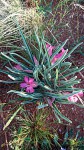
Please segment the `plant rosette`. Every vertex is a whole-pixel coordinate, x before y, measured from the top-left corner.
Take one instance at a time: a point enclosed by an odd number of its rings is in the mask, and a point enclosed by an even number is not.
[[[15,127],[17,126],[11,126],[11,139],[9,143],[10,148],[15,149],[16,149],[16,147],[19,149],[24,150],[22,149],[28,150],[26,149],[31,150],[31,146],[35,150],[39,148],[44,149],[44,147],[48,149],[49,150],[51,149],[52,145],[58,143],[58,137],[54,129],[54,133],[52,133],[52,125],[49,125],[46,120],[46,119],[48,116],[49,115],[47,111],[46,113],[46,109],[43,110],[37,110],[35,113],[31,114],[24,111],[23,110],[23,114],[19,117],[16,117],[16,119],[18,123],[18,128]],[[53,140],[53,144],[52,143]]]
[[[31,103],[39,102],[38,110],[39,109],[40,109],[48,106],[52,108],[59,122],[61,122],[61,119],[63,119],[71,123],[71,122],[68,118],[61,114],[56,105],[56,103],[65,104],[75,104],[80,106],[83,107],[83,103],[82,99],[83,95],[83,90],[75,87],[75,83],[77,85],[80,81],[80,79],[77,79],[77,76],[75,76],[75,73],[80,72],[84,67],[84,66],[81,66],[80,68],[72,66],[72,63],[67,61],[67,58],[70,57],[72,53],[77,47],[81,45],[81,43],[77,45],[70,51],[64,49],[65,43],[66,45],[67,40],[60,45],[56,46],[52,46],[50,43],[46,42],[45,38],[43,34],[40,38],[36,32],[35,33],[35,43],[38,43],[34,45],[32,44],[33,47],[31,49],[31,45],[29,46],[21,30],[19,25],[17,24],[23,43],[22,51],[18,51],[2,52],[1,53],[5,60],[8,60],[8,66],[6,66],[6,70],[0,70],[0,72],[1,72],[8,75],[8,76],[11,80],[6,81],[0,80],[0,82],[8,83],[13,84],[18,84],[18,90],[11,90],[7,92],[10,93],[14,93],[20,96],[19,100],[24,100],[24,101],[20,103],[23,105]],[[78,102],[78,101],[82,103],[82,105],[79,103],[75,103]]]

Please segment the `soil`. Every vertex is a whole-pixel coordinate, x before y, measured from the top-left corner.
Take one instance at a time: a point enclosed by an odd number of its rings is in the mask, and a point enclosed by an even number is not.
[[[84,112],[83,108],[77,107],[79,106],[71,105],[65,105],[57,104],[59,109],[61,112],[62,113],[71,120],[72,120],[73,123],[68,125],[68,127],[66,122],[64,122],[64,124],[55,125],[54,127],[57,129],[58,127],[58,134],[61,140],[62,139],[63,139],[65,132],[69,129],[74,129],[75,135],[78,129],[77,128],[78,125],[81,125],[79,129],[80,131],[80,136],[84,136],[84,127],[82,125],[84,122]],[[83,35],[83,16],[83,10],[80,10],[80,8],[76,8],[74,11],[74,13],[70,12],[71,19],[67,17],[66,19],[66,23],[68,20],[69,24],[70,29],[71,28],[70,32],[74,32],[74,37],[73,39],[70,35],[70,40],[68,44],[68,48],[70,44],[70,42],[73,43],[75,37],[75,40]],[[5,122],[5,118],[7,119],[10,112],[11,108],[13,108],[13,106],[17,106],[18,105],[17,101],[16,104],[12,105],[13,104],[9,104],[3,108],[3,112],[1,112],[0,125],[0,129],[1,137],[0,144],[6,143],[9,139],[10,136],[8,135],[11,134],[6,131],[2,131],[3,126]],[[10,86],[9,84],[0,83],[0,99],[1,103],[8,103],[9,99],[12,100],[17,98],[17,96],[13,94],[12,95],[8,94],[7,95],[7,90],[8,91],[14,88],[14,85]],[[70,59],[70,61],[76,66],[80,66],[84,65],[84,56],[79,53],[74,53]],[[81,83],[77,86],[79,87],[84,88],[84,70],[79,73],[77,73],[78,78],[81,78]],[[67,31],[65,28],[65,31],[64,29],[60,38],[60,41],[64,41],[69,35],[68,29]],[[7,79],[7,76],[0,74],[0,79],[3,80]],[[0,150],[8,150],[7,145],[3,147],[0,147]],[[49,118],[51,122],[52,124],[55,118],[50,115]],[[31,112],[35,107],[36,106],[32,107],[33,106],[32,103],[29,107],[27,104],[27,107],[31,108]],[[77,28],[77,18],[78,16],[79,22],[78,27],[79,25],[78,31]],[[0,64],[2,68],[2,62],[0,59]],[[52,4],[55,5],[55,4],[56,3]],[[76,13],[77,11],[78,15]],[[58,32],[60,31],[59,29]],[[83,99],[84,101],[84,98]]]

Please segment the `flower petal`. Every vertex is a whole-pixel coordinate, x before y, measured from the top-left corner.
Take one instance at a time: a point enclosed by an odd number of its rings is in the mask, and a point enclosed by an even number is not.
[[[78,99],[76,95],[75,95],[68,97],[68,100],[75,103],[76,101],[77,103]]]
[[[28,85],[25,83],[21,83],[20,86],[22,88],[26,88]]]
[[[48,51],[49,57],[50,55],[51,57],[52,53],[53,50],[51,46],[50,47]]]
[[[26,92],[31,93],[35,92],[34,91],[33,87],[31,86],[26,88]]]
[[[24,79],[25,82],[28,83],[29,83],[29,77],[25,76]]]
[[[83,91],[80,91],[78,94],[78,96],[83,97]]]
[[[46,44],[46,48],[48,49],[49,48],[51,44],[47,43]]]
[[[55,98],[51,98],[53,99],[48,99],[48,103],[52,108],[52,105],[55,100]]]
[[[24,71],[29,73],[33,73],[33,71],[31,70],[24,70]]]
[[[19,70],[23,70],[23,68],[18,64],[19,65],[15,65],[14,68]]]
[[[35,65],[39,65],[39,63],[35,56],[33,57]]]
[[[33,87],[30,87],[30,93],[34,93],[34,91]]]
[[[60,49],[63,51],[61,52],[65,52],[65,49],[64,48]]]
[[[50,45],[52,44],[46,43],[46,48],[48,51],[49,56],[53,55],[52,54],[52,52],[55,48],[55,46]]]
[[[33,82],[32,85],[32,87],[37,87],[37,83],[35,82]]]
[[[60,53],[55,55],[51,61],[51,64],[53,64],[64,55],[65,51],[63,47],[62,49],[62,53],[61,51]]]
[[[34,78],[29,78],[29,84],[32,84],[34,82]]]
[[[27,93],[30,93],[30,87],[27,87],[26,90]]]
[[[57,57],[55,55],[51,61],[52,66],[57,60]]]

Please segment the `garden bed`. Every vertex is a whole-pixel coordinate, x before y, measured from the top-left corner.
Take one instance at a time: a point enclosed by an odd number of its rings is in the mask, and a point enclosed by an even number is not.
[[[54,129],[56,129],[59,136],[59,142],[62,143],[65,134],[68,130],[73,129],[74,131],[74,135],[76,135],[77,131],[80,130],[80,136],[84,136],[84,126],[83,122],[84,118],[84,109],[77,106],[71,104],[67,105],[60,104],[58,103],[57,105],[62,114],[69,118],[72,122],[72,124],[68,124],[67,122],[63,120],[62,124],[57,124],[59,123],[55,122],[56,119],[53,113],[49,114],[48,118],[51,124],[52,126],[53,124]],[[3,140],[0,140],[1,147],[0,148],[2,150],[10,150],[9,146],[8,145],[9,139],[11,139],[10,132],[9,132],[10,130],[9,129],[5,131],[2,130],[4,125],[5,125],[7,119],[11,113],[11,112],[15,111],[15,107],[19,105],[19,101],[14,104],[10,103],[9,105],[8,103],[10,99],[12,102],[12,100],[17,99],[18,96],[15,94],[7,94],[8,90],[15,89],[14,83],[13,85],[8,84],[0,83],[0,98],[1,104],[5,105],[4,104],[4,103],[8,104],[4,106],[3,111],[1,111],[0,128],[1,137],[0,138]],[[60,39],[61,42],[66,41],[64,40],[68,38],[68,36],[70,39],[67,45],[66,46],[71,49],[71,45],[74,41],[78,42],[76,41],[83,36],[83,20],[82,22],[83,14],[83,10],[79,8],[75,8],[74,11],[72,9],[69,13],[64,19],[63,21],[67,23],[69,23],[69,31],[67,28],[63,28],[62,34],[61,35],[59,39],[58,37],[58,41]],[[82,55],[83,53],[83,46],[82,49],[82,53],[79,51],[73,54],[69,59],[69,61],[73,63],[73,65],[80,67],[83,65],[84,65],[84,56]],[[84,70],[82,70],[82,71],[76,74],[81,80],[81,83],[76,86],[79,88],[80,88],[84,89]],[[25,106],[27,111],[34,112],[35,112],[36,106],[35,104],[28,104]],[[1,80],[6,80],[9,78],[5,75],[1,74],[0,77]],[[61,32],[61,29],[57,29],[59,30],[53,30],[53,34]],[[4,62],[0,60],[1,68]],[[14,124],[14,120],[10,125],[9,127],[13,125]],[[56,4],[56,3],[55,1],[53,4],[53,8]],[[49,30],[47,34],[48,36],[49,32]],[[71,35],[71,34],[73,34],[73,38]],[[69,33],[70,33],[70,37],[69,37]],[[57,149],[57,148],[58,147],[54,148]],[[84,101],[84,98],[82,98],[83,99]],[[53,147],[52,149],[54,149]],[[51,39],[50,40],[51,42]]]

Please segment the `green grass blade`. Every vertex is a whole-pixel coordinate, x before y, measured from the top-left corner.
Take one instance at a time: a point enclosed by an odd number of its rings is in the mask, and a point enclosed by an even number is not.
[[[68,53],[65,58],[66,59],[71,56],[71,55],[74,51],[76,49],[82,44],[84,43],[82,42],[78,44],[69,52]]]
[[[33,65],[30,61],[23,57],[18,54],[14,53],[11,53],[11,54],[16,56],[20,58],[26,62],[27,63],[31,65],[32,67]]]
[[[34,64],[34,62],[33,58],[32,53],[26,41],[25,36],[24,36],[22,31],[18,23],[17,22],[17,26],[21,36],[23,41],[24,47],[25,45],[25,50],[28,54],[33,64]]]
[[[54,49],[55,53],[54,51],[51,58],[52,60],[54,56],[59,53],[62,48],[63,48],[66,43],[67,43],[68,39],[64,42],[63,42],[61,46],[59,46],[55,51]]]
[[[8,127],[17,114],[22,108],[23,107],[19,107],[16,111],[8,121],[5,125],[3,129],[4,130]]]

